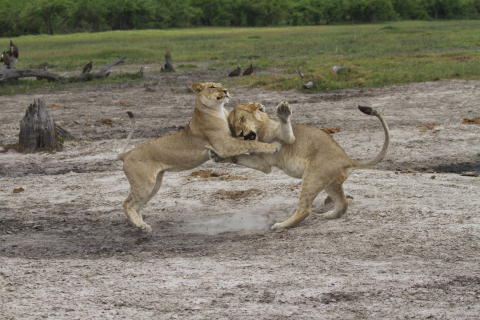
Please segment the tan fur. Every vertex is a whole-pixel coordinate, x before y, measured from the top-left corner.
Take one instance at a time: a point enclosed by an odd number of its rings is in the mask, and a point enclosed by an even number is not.
[[[233,136],[247,135],[255,132],[259,141],[266,142],[282,141],[282,149],[277,153],[268,155],[264,154],[253,156],[242,155],[226,159],[216,158],[216,161],[235,163],[268,173],[272,170],[269,166],[275,166],[283,170],[286,174],[303,180],[298,208],[293,216],[281,223],[276,223],[271,229],[281,230],[297,225],[310,214],[313,201],[321,191],[325,189],[335,203],[335,209],[331,212],[325,214],[325,218],[337,218],[343,215],[348,207],[348,201],[344,194],[342,184],[354,169],[367,168],[372,166],[381,161],[388,151],[389,143],[389,129],[382,116],[374,110],[369,108],[370,114],[376,116],[381,120],[385,133],[385,142],[381,152],[374,159],[366,161],[359,161],[351,159],[330,135],[319,129],[312,127],[300,125],[290,125],[289,118],[291,114],[291,109],[287,102],[282,102],[277,107],[277,115],[281,121],[272,120],[266,113],[259,110],[258,104],[246,103],[236,106],[228,118]],[[211,157],[216,157],[212,152]]]
[[[128,218],[137,226],[149,232],[151,228],[142,220],[141,209],[159,190],[165,171],[183,171],[197,167],[209,159],[208,153],[211,149],[223,157],[229,157],[249,152],[268,153],[274,153],[280,149],[280,143],[264,143],[256,141],[244,141],[232,137],[227,120],[229,114],[223,105],[229,101],[229,93],[220,83],[206,83],[193,83],[191,88],[197,95],[194,114],[188,126],[181,130],[168,135],[145,142],[134,149],[119,155],[118,159],[123,161],[123,168],[131,187],[130,194],[123,203],[123,208]],[[132,123],[132,128],[122,153],[126,148],[134,131],[134,117],[131,113]]]

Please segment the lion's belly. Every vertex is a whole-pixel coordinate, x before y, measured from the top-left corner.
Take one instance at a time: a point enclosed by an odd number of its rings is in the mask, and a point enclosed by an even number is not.
[[[295,178],[302,179],[304,173],[306,168],[306,162],[304,159],[296,157],[287,156],[280,150],[279,154],[265,155],[264,158],[271,166],[277,167],[282,170],[288,175]]]
[[[181,160],[174,164],[171,164],[169,169],[167,170],[170,171],[183,171],[193,169],[199,166],[209,160],[208,152],[209,151],[205,149],[205,150],[201,152],[197,152],[193,153],[190,155],[182,157]]]
[[[295,178],[302,179],[304,173],[307,166],[299,162],[288,162],[283,165],[279,166],[277,166],[281,169],[288,175]]]

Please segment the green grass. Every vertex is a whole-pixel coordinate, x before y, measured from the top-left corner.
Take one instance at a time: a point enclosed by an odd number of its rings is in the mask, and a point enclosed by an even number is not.
[[[298,63],[308,79],[313,79],[315,83],[313,90],[322,90],[363,86],[380,86],[399,83],[461,78],[468,79],[479,79],[480,39],[480,21],[409,21],[379,24],[258,28],[211,28],[129,31],[120,31],[49,36],[45,35],[11,38],[20,47],[20,57],[16,68],[39,68],[46,59],[57,70],[80,70],[93,57],[94,66],[102,66],[116,58],[128,56],[127,63],[145,64],[150,63],[163,63],[165,51],[169,50],[179,72],[195,67],[195,62],[210,62],[206,68],[235,68],[239,62],[244,69],[253,59],[259,71],[273,68],[281,70],[280,74],[273,76],[258,75],[230,80],[229,83],[251,86],[263,86],[273,89],[283,89],[300,88],[306,81],[294,74],[294,66]],[[330,74],[329,70],[334,65],[344,64],[350,71],[341,75]],[[6,49],[10,38],[0,38]]]

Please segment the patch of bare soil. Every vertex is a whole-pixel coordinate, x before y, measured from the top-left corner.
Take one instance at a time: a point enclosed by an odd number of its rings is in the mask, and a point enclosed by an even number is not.
[[[236,191],[238,190],[232,190],[228,191],[224,190],[218,190],[215,194],[216,197],[222,200],[227,200],[225,199],[233,200],[237,200],[249,197],[257,196],[263,193],[262,192],[262,191],[258,189],[254,188],[249,188],[251,189]]]
[[[166,173],[159,193],[145,206],[143,217],[153,228],[152,234],[144,234],[129,223],[120,206],[128,194],[129,184],[116,157],[131,127],[126,111],[136,114],[137,126],[131,148],[149,139],[165,135],[187,125],[193,113],[195,96],[179,89],[188,87],[194,82],[211,80],[229,84],[226,73],[201,71],[167,74],[145,72],[152,82],[101,85],[72,90],[5,96],[0,101],[0,145],[6,146],[0,156],[0,314],[2,319],[415,319],[475,319],[480,313],[480,179],[470,173],[480,173],[480,126],[462,124],[463,119],[479,117],[479,81],[432,82],[371,89],[352,89],[320,93],[278,92],[230,87],[232,98],[228,110],[240,102],[255,101],[265,105],[268,113],[273,116],[276,104],[286,99],[293,107],[292,123],[343,129],[333,137],[353,159],[372,158],[383,146],[383,131],[379,120],[358,112],[357,105],[367,105],[378,109],[384,116],[391,129],[391,147],[386,158],[372,169],[354,171],[343,185],[351,203],[347,212],[341,219],[325,220],[322,213],[332,208],[324,193],[317,196],[311,215],[297,227],[281,233],[271,232],[270,227],[294,214],[301,190],[300,182],[275,168],[268,175],[238,166],[208,162],[192,171]],[[45,100],[50,114],[61,127],[71,132],[79,140],[65,141],[61,152],[21,153],[9,146],[18,142],[19,123],[29,103],[38,98]],[[420,125],[439,124],[425,130]],[[231,175],[247,179],[223,179]]]
[[[211,170],[207,169],[209,170],[200,169],[200,170],[193,171],[189,176],[189,177],[194,178],[201,178],[205,179],[210,178],[219,178],[222,180],[247,180],[247,178],[242,176],[237,175],[226,172],[218,172]]]
[[[463,124],[480,124],[480,117],[476,117],[472,119],[465,118],[462,123]]]

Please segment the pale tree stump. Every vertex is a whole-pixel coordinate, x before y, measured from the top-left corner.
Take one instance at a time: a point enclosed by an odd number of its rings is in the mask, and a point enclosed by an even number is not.
[[[56,137],[55,122],[48,114],[45,103],[44,101],[38,100],[38,104],[36,101],[27,108],[26,113],[20,123],[19,144],[23,146],[26,149],[32,152],[40,148],[53,147],[56,143]]]
[[[165,55],[165,59],[166,61],[165,65],[161,69],[162,72],[175,72],[172,61],[170,52],[168,50]]]

